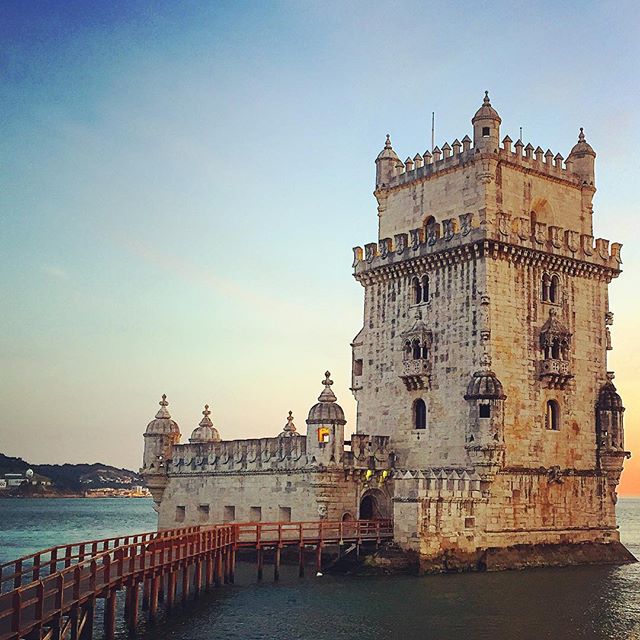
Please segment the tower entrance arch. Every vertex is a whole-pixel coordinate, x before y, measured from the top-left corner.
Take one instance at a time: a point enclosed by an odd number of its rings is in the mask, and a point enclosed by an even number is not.
[[[362,495],[360,499],[359,510],[359,519],[379,520],[392,518],[392,506],[390,496],[385,492],[379,489],[368,489]]]

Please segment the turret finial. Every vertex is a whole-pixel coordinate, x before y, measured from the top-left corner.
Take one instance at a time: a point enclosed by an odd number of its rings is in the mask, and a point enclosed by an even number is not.
[[[287,421],[283,429],[284,432],[290,434],[295,434],[296,430],[295,423],[294,425],[293,419],[294,421],[293,415],[291,409],[288,414]]]
[[[331,375],[329,371],[325,371],[325,380],[322,381],[322,383],[326,388],[330,387],[333,383],[334,382],[330,379],[330,375]]]
[[[485,90],[485,95],[483,100],[483,104],[491,106],[490,105],[489,91]]]
[[[385,148],[389,149],[392,148],[390,137],[390,134],[386,134]]]
[[[585,137],[583,127],[580,127],[580,132],[578,138],[579,142],[583,142],[585,141]]]
[[[167,402],[166,398],[167,398],[166,394],[162,394],[162,399],[159,404],[164,407],[168,406],[169,403]]]
[[[208,417],[211,413],[211,411],[209,409],[209,405],[207,404],[204,405],[204,411],[201,413],[206,417]]]

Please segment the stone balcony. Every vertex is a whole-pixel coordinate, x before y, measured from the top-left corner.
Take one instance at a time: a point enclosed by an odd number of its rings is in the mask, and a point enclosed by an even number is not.
[[[545,359],[539,363],[539,378],[545,381],[553,388],[564,388],[568,381],[574,377],[571,373],[568,361],[557,359]]]
[[[403,381],[408,390],[413,390],[429,388],[430,383],[431,371],[430,361],[423,359],[406,359],[401,362],[399,368],[399,376]]]

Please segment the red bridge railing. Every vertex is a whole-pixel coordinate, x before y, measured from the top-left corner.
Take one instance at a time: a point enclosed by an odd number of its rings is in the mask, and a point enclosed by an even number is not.
[[[139,591],[143,586],[142,605],[152,620],[156,617],[161,592],[165,597],[166,609],[172,611],[178,594],[185,605],[191,592],[196,596],[204,589],[234,580],[236,552],[239,548],[252,548],[257,550],[258,579],[262,578],[264,549],[274,549],[274,580],[279,578],[281,548],[288,546],[298,547],[300,576],[304,574],[305,549],[315,547],[316,571],[322,569],[322,549],[326,545],[362,544],[368,542],[380,543],[393,537],[391,521],[316,521],[312,522],[239,523],[184,528],[54,547],[3,565],[10,568],[5,581],[13,581],[14,588],[0,595],[0,640],[18,640],[24,637],[61,640],[67,637],[82,640],[93,639],[95,599],[104,598],[104,637],[111,640],[115,634],[117,592],[126,590],[124,613],[128,629],[135,632],[140,604]]]

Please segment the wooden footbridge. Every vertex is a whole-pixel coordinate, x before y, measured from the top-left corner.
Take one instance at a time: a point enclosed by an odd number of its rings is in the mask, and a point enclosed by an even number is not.
[[[105,640],[112,640],[115,636],[117,614],[121,611],[130,634],[135,634],[141,608],[152,622],[156,621],[161,602],[168,613],[216,585],[234,582],[237,551],[244,548],[256,550],[257,578],[263,578],[265,550],[273,550],[273,573],[275,581],[279,578],[282,548],[297,547],[299,575],[303,577],[308,554],[313,553],[316,573],[321,571],[323,548],[330,545],[359,547],[363,544],[378,544],[392,539],[393,529],[390,521],[359,520],[338,522],[328,521],[271,523],[239,523],[181,528],[54,547],[0,566],[0,640],[89,640],[93,639],[96,601],[104,598],[103,620]],[[124,607],[117,608],[118,596],[123,593]]]

